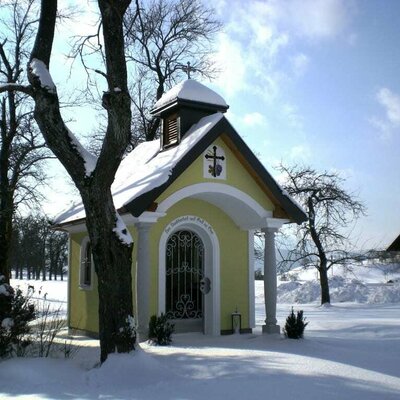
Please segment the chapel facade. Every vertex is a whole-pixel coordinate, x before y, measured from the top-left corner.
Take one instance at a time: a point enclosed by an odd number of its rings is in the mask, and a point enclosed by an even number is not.
[[[177,332],[202,332],[208,336],[232,333],[232,314],[239,313],[241,317],[241,333],[250,332],[255,326],[254,291],[254,231],[261,230],[265,236],[264,284],[265,288],[266,320],[262,331],[272,333],[280,332],[276,317],[276,268],[274,235],[284,223],[302,223],[305,219],[305,213],[280,187],[241,138],[224,115],[228,107],[224,99],[206,86],[189,79],[171,89],[156,103],[152,112],[161,119],[160,139],[138,145],[122,162],[112,187],[115,206],[128,228],[134,241],[132,272],[135,314],[141,339],[146,337],[150,315],[164,313],[173,321]],[[56,226],[69,232],[70,247],[69,268],[68,325],[71,330],[79,330],[95,336],[98,331],[98,309],[97,280],[91,255],[90,242],[86,231],[83,207],[78,204],[57,218]]]

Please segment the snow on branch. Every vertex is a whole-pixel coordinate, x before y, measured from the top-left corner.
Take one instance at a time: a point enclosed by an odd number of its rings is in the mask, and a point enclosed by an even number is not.
[[[116,226],[113,230],[116,234],[119,240],[124,244],[128,246],[132,244],[133,240],[128,229],[122,219],[118,213],[116,213]]]
[[[48,70],[44,62],[35,58],[34,57],[30,63],[30,67],[32,72],[32,75],[36,77],[40,82],[42,88],[47,89],[49,93],[51,93],[55,94],[56,92],[56,87]]]
[[[24,93],[29,95],[32,96],[32,90],[30,86],[20,85],[22,84],[12,83],[11,82],[9,83],[0,84],[0,93],[7,91],[16,91]]]
[[[72,144],[84,160],[86,175],[88,177],[91,175],[95,168],[97,163],[97,157],[92,154],[81,145],[81,144],[74,134],[67,128],[68,134]]]

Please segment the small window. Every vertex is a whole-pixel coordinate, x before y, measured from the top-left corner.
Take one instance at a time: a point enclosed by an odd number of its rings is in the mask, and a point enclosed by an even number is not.
[[[163,147],[166,148],[174,145],[178,143],[179,143],[180,135],[179,119],[176,113],[164,119],[163,124]]]
[[[81,253],[80,278],[80,287],[88,289],[91,288],[92,282],[92,272],[93,268],[91,244],[88,238],[84,238],[86,239],[82,242]]]

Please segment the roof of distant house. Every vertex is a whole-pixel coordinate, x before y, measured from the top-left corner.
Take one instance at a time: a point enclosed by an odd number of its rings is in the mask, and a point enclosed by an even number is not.
[[[400,234],[387,249],[387,251],[400,251]]]

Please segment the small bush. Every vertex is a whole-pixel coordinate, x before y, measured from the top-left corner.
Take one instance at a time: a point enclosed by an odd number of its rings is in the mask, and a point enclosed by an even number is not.
[[[128,315],[125,320],[123,324],[119,329],[119,331],[116,335],[114,339],[120,351],[124,352],[126,351],[135,350],[135,347],[137,336],[136,322],[133,316]]]
[[[299,339],[303,337],[304,332],[305,328],[308,324],[305,317],[303,315],[303,310],[297,311],[297,314],[294,313],[293,306],[291,312],[286,320],[285,326],[283,330],[285,337],[293,339]]]
[[[153,315],[150,319],[149,326],[149,340],[153,343],[157,345],[168,345],[172,342],[171,336],[174,331],[174,324],[170,323],[166,315],[162,313],[160,316]]]
[[[29,322],[35,318],[35,308],[28,297],[23,296],[20,289],[14,289],[4,281],[4,277],[0,275],[0,358],[16,355],[22,357],[25,353],[27,346],[31,343]]]

